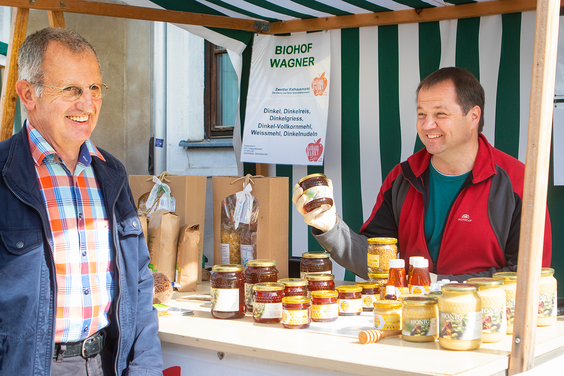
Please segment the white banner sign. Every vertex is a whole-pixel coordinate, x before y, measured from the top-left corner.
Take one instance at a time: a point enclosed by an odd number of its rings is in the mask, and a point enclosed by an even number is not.
[[[327,123],[330,82],[330,33],[326,32],[314,33],[280,37],[280,36],[257,35],[254,40],[246,114],[240,161],[257,163],[301,165],[323,165],[323,160]]]

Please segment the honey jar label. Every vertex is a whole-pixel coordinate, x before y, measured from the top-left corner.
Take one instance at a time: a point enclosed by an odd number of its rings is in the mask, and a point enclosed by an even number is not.
[[[507,329],[506,310],[506,305],[496,307],[482,307],[482,332],[486,334],[497,333],[505,333]]]
[[[368,253],[367,256],[367,266],[370,268],[379,268],[380,266],[380,261],[379,263],[380,258],[378,254],[372,254]]]
[[[403,320],[402,335],[407,336],[433,336],[438,334],[438,329],[437,318],[419,319],[412,319],[404,317]]]
[[[401,315],[398,313],[392,313],[390,314],[375,314],[374,319],[374,323],[375,329],[384,330],[401,330]]]
[[[283,310],[282,317],[282,323],[288,325],[304,325],[310,323],[310,314],[308,309],[303,310]]]
[[[509,299],[507,300],[506,301],[506,308],[507,324],[509,325],[513,325],[514,321],[515,301],[514,299]]]
[[[311,315],[312,319],[328,319],[338,317],[338,306],[337,302],[332,304],[327,304],[323,305],[313,304],[311,306]]]
[[[282,318],[282,303],[257,303],[256,301],[253,305],[253,317],[259,319],[265,319]]]
[[[358,313],[362,312],[362,299],[339,299],[338,302],[338,309],[339,313]]]
[[[459,340],[471,340],[480,339],[482,335],[482,316],[481,312],[458,313],[444,312],[439,312],[439,316],[440,338]]]
[[[407,287],[395,287],[396,293],[396,297],[399,298],[400,296],[409,294],[409,288]]]
[[[303,192],[303,196],[304,195],[306,199],[305,198],[304,206],[309,202],[318,199],[328,197],[330,197],[330,191],[328,186],[321,185],[319,186],[315,186],[308,189]]]
[[[379,300],[379,295],[377,296],[370,294],[363,294],[362,297],[362,307],[365,308],[373,308],[373,303],[375,300]]]
[[[556,300],[556,291],[552,293],[543,293],[539,295],[538,317],[549,317],[556,316],[557,307]]]
[[[211,300],[211,306],[213,311],[228,312],[239,311],[239,289],[226,289],[210,288]]]
[[[419,286],[413,285],[409,287],[409,293],[412,294],[424,295],[429,293],[430,291],[430,286]]]

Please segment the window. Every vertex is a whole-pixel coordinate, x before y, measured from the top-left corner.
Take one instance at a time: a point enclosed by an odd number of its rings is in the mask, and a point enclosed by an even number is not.
[[[205,57],[206,61],[205,68],[205,128],[206,138],[232,137],[236,119],[238,98],[239,93],[237,76],[229,57],[225,48],[217,46],[207,41],[205,43]]]

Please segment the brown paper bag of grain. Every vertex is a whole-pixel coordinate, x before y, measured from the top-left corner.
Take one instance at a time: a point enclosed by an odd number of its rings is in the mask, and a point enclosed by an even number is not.
[[[196,290],[197,284],[201,282],[202,247],[200,241],[201,234],[199,230],[199,225],[182,225],[179,232],[176,266],[176,276],[175,280],[179,285],[176,289],[183,292]]]
[[[179,216],[169,211],[161,209],[154,212],[149,219],[148,238],[148,246],[151,260],[149,266],[154,272],[162,272],[172,281],[174,280],[177,248],[179,228]]]

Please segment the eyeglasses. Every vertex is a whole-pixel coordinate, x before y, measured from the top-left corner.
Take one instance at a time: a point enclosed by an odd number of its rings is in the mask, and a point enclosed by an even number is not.
[[[59,87],[41,84],[39,83],[32,83],[33,85],[37,85],[51,88],[59,90],[63,98],[67,100],[72,101],[79,99],[82,95],[84,91],[84,88],[88,88],[90,91],[92,99],[97,100],[101,99],[105,95],[107,91],[107,86],[102,83],[95,83],[88,86],[83,86],[74,83],[68,84],[63,87]]]

